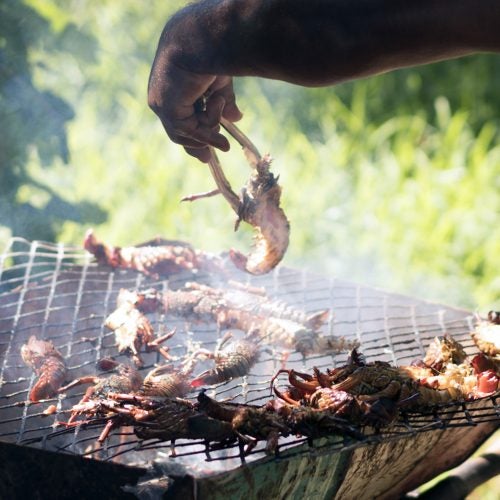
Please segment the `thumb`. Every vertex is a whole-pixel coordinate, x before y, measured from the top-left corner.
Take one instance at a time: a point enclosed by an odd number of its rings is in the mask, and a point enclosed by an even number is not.
[[[232,122],[235,122],[240,120],[243,116],[235,101],[231,102],[226,102],[222,114],[223,117]]]

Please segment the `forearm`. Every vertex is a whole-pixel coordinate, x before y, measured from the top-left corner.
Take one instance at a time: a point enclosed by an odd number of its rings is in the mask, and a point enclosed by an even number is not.
[[[483,51],[500,52],[500,0],[202,0],[179,11],[167,24],[162,34],[151,72],[148,90],[148,104],[160,118],[170,139],[183,146],[189,154],[205,162],[210,160],[209,145],[225,151],[229,149],[227,138],[218,131],[221,118],[236,122],[242,115],[236,104],[232,76],[260,76],[307,86],[329,85],[402,67],[411,66]],[[198,106],[203,96],[203,107]]]
[[[171,51],[171,61],[184,69],[196,73],[267,77],[305,85],[326,85],[402,67],[426,63],[481,51],[500,51],[500,1],[496,0],[204,0],[181,11],[167,25],[160,41]]]

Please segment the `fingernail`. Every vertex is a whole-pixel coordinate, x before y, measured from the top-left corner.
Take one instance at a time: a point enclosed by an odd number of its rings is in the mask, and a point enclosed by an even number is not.
[[[230,145],[228,141],[224,138],[225,140],[220,142],[219,149],[220,149],[225,152],[229,151],[230,147]]]

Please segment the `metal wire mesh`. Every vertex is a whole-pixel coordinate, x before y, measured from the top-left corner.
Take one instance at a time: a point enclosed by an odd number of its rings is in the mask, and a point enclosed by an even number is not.
[[[104,319],[115,309],[117,294],[121,288],[140,289],[152,286],[159,290],[178,289],[188,280],[216,286],[224,286],[224,279],[205,273],[181,273],[156,281],[134,271],[114,270],[95,264],[89,254],[78,248],[14,238],[0,257],[0,440],[136,464],[175,452],[177,460],[201,474],[235,467],[242,462],[241,451],[236,444],[220,449],[202,442],[177,441],[174,450],[169,450],[169,444],[152,441],[143,443],[136,438],[130,428],[122,428],[100,449],[94,444],[100,431],[97,421],[89,426],[78,427],[70,434],[60,432],[56,422],[67,419],[67,410],[81,399],[84,389],[76,390],[47,402],[35,404],[29,402],[28,396],[36,377],[21,359],[20,348],[31,335],[52,341],[65,358],[69,371],[68,380],[96,372],[96,362],[108,354],[125,361],[125,357],[117,356],[114,334],[103,326]],[[468,355],[476,351],[469,334],[473,326],[473,317],[469,312],[315,274],[286,268],[279,268],[269,275],[257,277],[235,271],[231,278],[251,286],[264,287],[270,298],[311,313],[327,309],[333,311],[323,332],[358,340],[368,361],[379,360],[401,365],[423,356],[430,341],[437,335],[450,334],[463,345]],[[420,432],[446,428],[471,426],[500,419],[500,409],[495,396],[478,401],[437,407],[426,413],[403,413],[398,423],[386,431],[358,440],[345,436],[334,436],[311,443],[307,439],[287,438],[280,442],[278,459],[309,453],[325,454],[414,435]],[[270,380],[280,366],[282,351],[272,348],[262,350],[258,361],[247,376],[218,385],[207,394],[219,400],[225,399],[242,403],[264,404],[270,397]],[[160,334],[176,326],[178,333],[167,343],[173,356],[184,356],[189,345],[195,343],[212,350],[222,335],[216,324],[196,324],[188,320],[155,313],[149,316],[155,329]],[[298,353],[291,353],[287,366],[308,372],[315,366],[325,370],[346,363],[347,354],[310,356],[305,359]],[[144,374],[160,361],[158,353],[144,354]],[[264,457],[263,444],[255,448],[244,460],[251,461]],[[49,403],[57,406],[55,415],[44,416],[43,411]]]

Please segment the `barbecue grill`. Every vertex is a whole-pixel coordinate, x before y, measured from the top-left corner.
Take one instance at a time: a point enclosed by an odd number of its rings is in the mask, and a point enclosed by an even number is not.
[[[187,280],[223,288],[229,278],[252,287],[263,287],[272,299],[311,313],[326,309],[332,310],[324,332],[359,341],[367,361],[382,360],[398,366],[422,357],[433,337],[448,333],[461,343],[469,355],[477,350],[470,337],[474,319],[470,312],[283,266],[264,276],[252,276],[235,269],[223,277],[205,272],[184,271],[157,280],[132,270],[121,270],[97,265],[91,255],[78,247],[13,238],[0,256],[0,454],[11,491],[21,492],[26,483],[14,485],[19,479],[19,459],[30,479],[48,493],[64,479],[66,486],[83,495],[136,495],[147,499],[166,492],[187,498],[250,497],[301,498],[334,498],[397,497],[463,461],[499,426],[500,406],[495,395],[472,402],[440,405],[425,413],[402,412],[402,418],[387,430],[358,437],[335,435],[313,441],[295,437],[280,440],[277,456],[266,455],[263,442],[244,457],[238,444],[208,448],[204,442],[181,440],[172,443],[139,440],[128,426],[115,431],[103,447],[95,445],[103,424],[77,426],[72,432],[62,432],[56,422],[68,419],[65,411],[82,398],[85,387],[40,403],[30,403],[28,396],[36,377],[21,359],[20,349],[31,335],[52,341],[65,358],[69,371],[68,380],[97,372],[96,361],[108,355],[125,362],[126,356],[117,356],[114,335],[103,326],[104,318],[116,308],[116,297],[121,288],[134,289],[155,288],[159,290],[179,289]],[[270,399],[270,380],[281,365],[282,351],[272,347],[264,349],[248,375],[210,388],[207,394],[219,400],[261,405]],[[200,324],[156,313],[149,315],[156,332],[178,329],[168,345],[173,356],[183,356],[190,344],[213,349],[223,334],[215,324]],[[299,353],[291,353],[286,366],[302,371],[344,365],[348,354],[312,355],[304,359]],[[145,353],[144,374],[160,361],[158,352]],[[50,403],[58,409],[53,415],[42,414]]]

